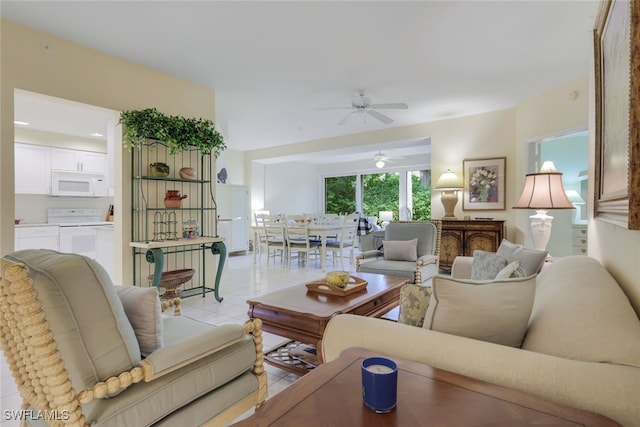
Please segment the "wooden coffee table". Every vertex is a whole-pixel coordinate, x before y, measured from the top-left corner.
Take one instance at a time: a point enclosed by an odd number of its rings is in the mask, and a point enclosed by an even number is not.
[[[552,403],[527,394],[431,367],[423,364],[392,358],[399,364],[398,391],[398,402],[395,410],[386,414],[376,414],[362,404],[361,376],[360,365],[363,358],[378,355],[362,348],[353,348],[345,351],[337,360],[320,366],[265,402],[252,416],[234,425],[238,427],[245,426],[303,426],[308,427],[347,426],[388,427],[399,426],[511,426],[534,425],[573,426],[619,426],[619,424],[601,415]]]
[[[345,296],[336,296],[308,291],[304,283],[248,300],[249,307],[248,316],[252,318],[260,318],[263,322],[262,330],[296,341],[282,347],[264,352],[266,361],[282,368],[298,374],[305,374],[306,370],[303,364],[292,362],[286,353],[297,342],[310,344],[319,348],[323,333],[328,322],[334,315],[345,313],[373,317],[381,317],[399,304],[400,287],[409,282],[408,278],[365,273],[352,273],[352,275],[366,280],[368,284],[365,291],[355,293]]]

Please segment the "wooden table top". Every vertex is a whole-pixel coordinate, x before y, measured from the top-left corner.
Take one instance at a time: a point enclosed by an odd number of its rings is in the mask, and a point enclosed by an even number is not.
[[[601,415],[555,404],[523,393],[417,363],[395,358],[399,366],[398,391],[398,402],[396,410],[386,414],[375,414],[362,404],[360,363],[366,357],[377,355],[365,349],[353,348],[344,352],[337,360],[320,366],[265,402],[252,416],[233,426],[277,426],[334,427],[365,426],[369,427],[418,426],[511,426],[534,425],[573,426],[620,426],[615,422]]]
[[[280,312],[287,312],[297,314],[303,313],[308,317],[323,320],[328,320],[336,314],[349,312],[355,307],[362,305],[381,294],[400,287],[408,282],[408,278],[367,273],[351,272],[353,276],[360,277],[368,282],[366,292],[359,292],[344,296],[336,296],[313,292],[309,292],[304,284],[294,286],[247,300],[250,307],[249,317],[252,317],[251,308],[258,307],[276,309]]]

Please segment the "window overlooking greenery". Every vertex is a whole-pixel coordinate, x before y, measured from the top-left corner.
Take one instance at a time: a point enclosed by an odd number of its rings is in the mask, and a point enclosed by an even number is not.
[[[431,218],[431,170],[419,170],[418,171],[388,172],[370,174],[329,177],[325,177],[325,212],[341,214],[362,211],[366,216],[377,217],[381,211],[392,211],[394,220],[427,220]]]
[[[363,211],[366,216],[378,216],[380,211],[392,211],[394,216],[394,220],[399,219],[399,173],[383,173],[379,174],[362,175],[363,199]]]
[[[344,176],[340,177],[331,177],[325,179],[325,189],[326,213],[330,213],[339,214],[343,213],[348,214],[352,213],[356,211],[356,176]]]
[[[423,170],[421,171],[410,172],[411,182],[412,214],[412,220],[427,220],[431,218],[431,170]]]

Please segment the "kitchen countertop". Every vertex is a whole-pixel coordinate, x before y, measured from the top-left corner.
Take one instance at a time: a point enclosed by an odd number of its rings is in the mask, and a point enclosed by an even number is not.
[[[58,224],[40,223],[22,223],[14,225],[16,228],[35,227],[43,227],[47,226],[52,227],[56,227],[60,226]]]

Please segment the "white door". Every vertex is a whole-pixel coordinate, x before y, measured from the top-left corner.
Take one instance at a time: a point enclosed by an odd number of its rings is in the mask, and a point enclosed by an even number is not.
[[[14,156],[15,160],[15,194],[50,194],[50,148],[43,146],[16,143]]]
[[[249,187],[244,185],[222,184],[216,185],[216,199],[218,207],[218,216],[223,221],[219,223],[219,234],[224,237],[228,252],[248,251],[248,246],[250,222],[250,210]]]

